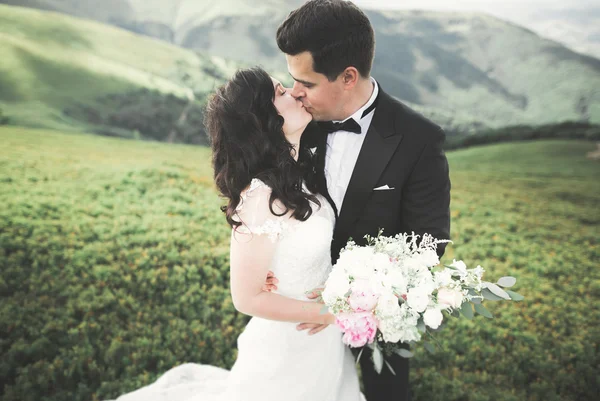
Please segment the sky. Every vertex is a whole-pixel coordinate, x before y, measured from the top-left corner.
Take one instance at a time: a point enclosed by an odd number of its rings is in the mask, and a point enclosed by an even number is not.
[[[443,11],[470,11],[483,12],[526,27],[543,36],[560,42],[580,52],[590,54],[600,58],[600,0],[351,0],[362,8],[389,9],[421,9]]]
[[[556,11],[564,9],[582,9],[594,7],[598,7],[598,0],[481,0],[354,0],[355,4],[365,8],[392,9],[423,9],[451,11],[480,11],[488,13],[504,19],[508,19],[520,23],[525,23],[531,19],[532,15],[541,10],[548,11]]]

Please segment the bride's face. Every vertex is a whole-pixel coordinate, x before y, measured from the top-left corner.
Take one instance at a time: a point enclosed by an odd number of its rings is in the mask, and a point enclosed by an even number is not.
[[[312,119],[311,114],[306,111],[301,101],[297,100],[291,96],[291,91],[283,87],[281,83],[276,79],[272,78],[273,83],[275,90],[274,104],[278,112],[284,119],[283,131],[286,136],[290,136],[305,128]]]

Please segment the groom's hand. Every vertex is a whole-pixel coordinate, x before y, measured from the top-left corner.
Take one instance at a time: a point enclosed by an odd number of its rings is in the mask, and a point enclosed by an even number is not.
[[[269,271],[264,285],[262,288],[263,291],[269,292],[277,290],[277,288],[276,284],[279,282],[272,271]]]
[[[308,335],[313,335],[321,331],[327,327],[329,326],[327,324],[307,323],[302,323],[297,325],[297,330],[301,331],[304,330],[309,330]]]
[[[297,325],[297,330],[301,331],[304,330],[309,330],[308,334],[313,335],[321,331],[327,327],[327,324],[307,323],[302,323]],[[322,289],[320,289],[307,294],[307,298],[311,299],[315,299],[321,296]]]

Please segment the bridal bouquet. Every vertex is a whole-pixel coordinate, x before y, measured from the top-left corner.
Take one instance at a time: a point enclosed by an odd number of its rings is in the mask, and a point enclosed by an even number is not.
[[[438,329],[444,320],[444,313],[457,317],[463,315],[470,320],[474,315],[473,306],[476,312],[488,318],[492,318],[492,314],[482,305],[481,300],[522,300],[522,296],[507,289],[515,284],[516,279],[512,277],[502,277],[495,283],[481,281],[484,270],[481,266],[470,269],[460,260],[442,268],[434,269],[440,262],[436,252],[438,244],[452,241],[438,240],[426,233],[419,241],[419,236],[414,234],[400,234],[393,237],[382,236],[380,231],[377,237],[366,236],[367,246],[358,246],[352,241],[343,249],[327,280],[320,299],[325,303],[324,311],[328,310],[337,317],[336,322],[343,332],[343,342],[351,347],[367,346],[373,350],[373,360],[376,371],[380,373],[385,362],[390,370],[395,373],[384,357],[395,353],[404,357],[411,357],[412,353],[399,344],[414,344],[427,335],[432,339],[432,330]],[[431,343],[425,343],[425,348],[432,352],[434,348]]]

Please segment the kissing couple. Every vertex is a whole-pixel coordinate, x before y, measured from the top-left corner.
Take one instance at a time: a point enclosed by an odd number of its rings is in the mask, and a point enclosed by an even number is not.
[[[375,33],[367,16],[353,2],[340,0],[310,0],[289,14],[277,30],[277,45],[284,54],[294,85],[288,88],[260,68],[241,69],[209,99],[205,122],[211,142],[215,184],[227,203],[222,209],[232,230],[230,250],[230,280],[232,300],[237,310],[252,317],[238,339],[238,358],[230,371],[209,365],[186,363],[168,370],[156,382],[120,397],[119,401],[355,401],[409,401],[409,361],[395,354],[388,360],[396,375],[385,369],[379,374],[375,372],[368,347],[360,359],[363,394],[352,350],[342,343],[342,335],[331,313],[320,313],[323,306],[310,291],[323,286],[340,252],[350,238],[361,244],[365,235],[375,236],[382,228],[387,236],[401,233],[430,234],[437,238],[450,238],[450,191],[449,168],[442,146],[445,136],[443,129],[387,94],[371,74],[375,48]],[[444,245],[437,248],[441,257]]]

